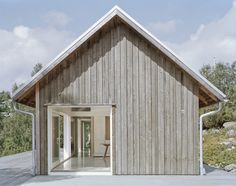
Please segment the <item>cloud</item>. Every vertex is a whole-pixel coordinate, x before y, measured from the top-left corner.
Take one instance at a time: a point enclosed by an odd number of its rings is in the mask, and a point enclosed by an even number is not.
[[[164,42],[177,53],[184,62],[197,71],[201,68],[203,64],[213,64],[216,62],[232,62],[236,60],[236,1],[234,1],[232,6],[226,14],[221,18],[204,25],[202,23],[196,31],[196,32],[191,34],[188,40],[184,41],[186,42],[178,43]]]
[[[1,66],[0,71],[0,90],[11,90],[12,86],[14,82],[20,83],[24,83],[29,77],[34,65],[39,62],[45,65],[52,59],[64,48],[74,39],[74,35],[68,31],[64,31],[54,28],[50,27],[46,28],[32,28],[22,25],[18,25],[20,26],[16,26],[11,30],[0,29],[0,62]]]
[[[50,11],[45,15],[44,15],[41,17],[44,22],[50,26],[57,27],[63,27],[67,25],[70,21],[71,20],[70,17],[68,17],[65,13],[58,11],[56,11],[52,10],[54,11]]]

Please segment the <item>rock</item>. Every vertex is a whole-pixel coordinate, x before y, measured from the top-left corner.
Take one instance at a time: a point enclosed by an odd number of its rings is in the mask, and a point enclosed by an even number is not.
[[[225,165],[224,170],[229,171],[231,171],[236,170],[236,164],[231,164],[226,166]]]
[[[229,141],[224,141],[226,142],[219,143],[225,145],[226,148],[229,149],[233,147],[233,143]]]
[[[207,130],[203,130],[203,135],[207,135],[208,133],[208,131]]]
[[[236,128],[236,122],[225,122],[223,125],[223,127],[227,129]]]
[[[236,173],[236,169],[234,169],[229,172],[231,173]]]
[[[234,143],[235,143],[235,139],[233,138],[228,138],[228,141]]]
[[[235,131],[236,130],[230,129],[231,130],[227,131],[226,135],[229,136],[234,136],[236,134]]]
[[[220,129],[213,129],[210,131],[214,134],[221,132],[218,130]]]

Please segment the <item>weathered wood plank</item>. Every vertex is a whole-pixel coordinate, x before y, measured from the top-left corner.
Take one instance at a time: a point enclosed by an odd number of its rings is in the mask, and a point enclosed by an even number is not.
[[[103,75],[102,71],[103,65],[102,60],[103,62],[102,55],[103,41],[104,40],[100,39],[98,44],[97,47],[97,54],[98,58],[97,67],[97,78],[96,76],[97,82],[97,101],[98,103],[102,103],[103,88],[102,75]]]
[[[133,62],[132,43],[132,39],[131,35],[129,31],[127,31],[127,116],[128,134],[127,144],[128,156],[127,166],[128,168],[128,174],[131,175],[134,173],[133,167],[134,155],[134,149],[133,151],[134,145],[134,139],[133,128],[134,130],[133,121],[133,89],[132,91],[133,85],[133,78],[132,80],[133,72]]]
[[[194,146],[193,139],[193,123],[194,125],[193,118],[193,87],[192,82],[189,76],[188,79],[187,83],[188,93],[187,98],[188,106],[188,114],[187,118],[188,124],[187,122],[188,128],[188,155],[187,153],[188,159],[188,174],[193,174],[193,150]]]
[[[78,81],[77,79],[78,83],[78,93],[77,91],[78,95],[78,103],[82,103],[82,89],[81,88],[82,84],[80,83],[82,83],[81,79],[82,71],[82,57],[80,54],[78,57]]]
[[[102,76],[102,102],[105,103],[109,102],[108,98],[109,84],[109,80],[108,65],[109,61],[110,39],[110,32],[108,32],[103,36],[102,41],[102,57]]]
[[[198,157],[199,151],[198,149],[199,145],[199,126],[198,120],[199,116],[199,97],[198,99],[199,91],[199,87],[195,85],[194,88],[194,106],[193,104],[194,111],[193,132],[194,147],[193,168],[194,174],[198,175],[199,173],[199,155]]]
[[[134,132],[134,174],[139,174],[140,172],[140,152],[139,154],[140,148],[140,143],[139,138],[140,134],[140,130],[139,111],[139,57],[138,50],[139,46],[138,39],[137,37],[133,37],[132,39],[133,47],[133,51],[132,49],[133,55],[133,75],[132,73],[133,85],[132,91],[133,93],[133,110]]]
[[[145,108],[145,82],[146,84],[145,77],[145,65],[144,44],[143,40],[139,39],[139,96],[139,111],[140,129],[140,152],[139,150],[140,156],[140,174],[144,174],[146,173],[145,168],[146,170],[146,155],[145,157],[146,151],[146,144],[145,139],[146,141],[146,135],[145,131],[146,126],[145,115],[146,115]]]
[[[109,103],[114,103],[115,101],[115,74],[114,76],[115,72],[115,46],[117,41],[115,41],[116,28],[115,30],[114,27],[111,31],[110,42],[110,47],[109,64],[108,62],[109,68],[108,67],[109,71],[109,81],[108,79],[109,85]]]
[[[117,89],[115,93],[115,97],[117,105],[116,116],[116,153],[116,174],[120,175],[123,172],[121,171],[122,165],[122,156],[121,137],[121,115],[120,111],[121,103],[121,85],[120,81],[121,77],[121,60],[120,55],[121,51],[120,38],[120,28],[118,25],[117,29],[117,33],[116,34],[115,39],[117,42],[115,49],[115,80]]]
[[[121,129],[121,138],[122,154],[122,174],[127,174],[128,166],[127,168],[128,160],[128,155],[127,142],[128,136],[127,129],[127,84],[126,86],[127,80],[127,40],[125,34],[125,30],[123,26],[121,28],[121,81],[121,107],[120,105],[121,113],[121,124],[122,122]]]
[[[152,50],[151,55],[151,95],[152,100],[151,104],[152,108],[151,109],[152,121],[151,119],[152,125],[152,167],[152,174],[158,174],[159,164],[159,156],[158,149],[159,145],[158,136],[158,130],[159,126],[158,119],[159,115],[158,110],[158,93],[159,95],[158,88],[158,57],[154,50],[153,52]]]
[[[176,132],[177,128],[176,127],[176,119],[177,121],[176,114],[176,101],[175,97],[176,93],[176,68],[171,62],[170,85],[170,100],[171,122],[171,142],[171,146],[170,144],[171,150],[171,169],[170,173],[173,175],[177,174],[176,173],[176,162],[177,164],[176,155],[177,157],[176,152],[177,151],[176,144],[177,137]]]
[[[91,62],[92,64],[91,60],[92,56],[91,55],[92,49],[89,45],[88,50],[86,54],[87,58],[86,62],[87,60],[86,65],[86,69],[85,84],[86,84],[85,87],[86,85],[85,94],[85,102],[88,103],[92,103],[90,102],[91,94],[90,84],[91,82]]]
[[[181,98],[182,106],[182,153],[181,158],[182,156],[182,174],[187,174],[188,161],[187,160],[188,145],[187,136],[188,129],[187,120],[188,113],[187,100],[187,78],[185,74],[183,74],[182,81],[182,100]]]
[[[149,46],[145,46],[145,67],[146,65],[145,72],[145,106],[146,116],[145,114],[146,126],[146,135],[145,133],[146,139],[146,158],[145,156],[146,162],[146,170],[145,174],[151,174],[152,172],[152,150],[151,152],[152,146],[152,125],[151,106],[151,94],[152,90],[151,83],[151,66],[150,51],[151,53]]]
[[[181,113],[181,78],[181,72],[180,70],[176,70],[176,92],[175,96],[176,104],[175,110],[176,108],[176,123],[175,121],[176,127],[176,136],[177,134],[176,143],[177,152],[176,156],[177,166],[176,174],[181,174],[182,172],[182,130]]]
[[[170,69],[171,67],[169,61],[168,62],[165,58],[165,68],[164,83],[165,87],[164,85],[165,94],[164,113],[165,118],[164,127],[165,133],[164,131],[165,139],[164,137],[165,145],[164,149],[165,155],[165,174],[170,174],[171,168],[171,157],[170,159],[171,153],[171,145],[170,147],[171,141],[171,136],[170,131],[171,119],[170,108],[171,110],[170,104],[171,106],[170,99]]]
[[[36,173],[37,175],[40,174],[40,163],[41,159],[40,154],[40,145],[41,141],[40,134],[40,105],[39,106],[40,100],[40,90],[39,83],[37,83],[35,87],[35,100],[36,104],[35,109],[36,113],[34,114],[36,115],[35,120],[36,133],[35,137],[36,141],[36,155],[37,153],[36,160]]]
[[[164,109],[165,105],[164,98],[165,89],[164,88],[164,64],[165,66],[163,57],[160,57],[159,61],[158,59],[158,82],[157,80],[158,86],[158,117],[159,115],[158,120],[158,148],[159,166],[159,174],[164,174],[165,164],[165,156],[164,158],[165,152],[164,153],[165,146],[165,140],[164,135],[165,131],[164,127]],[[161,105],[163,106],[160,106]]]
[[[97,52],[97,43],[96,41],[93,45],[92,53],[92,57],[91,72],[91,88],[90,86],[91,92],[91,103],[96,103],[97,101],[97,81],[96,76],[97,78],[97,72],[96,68],[98,59]]]

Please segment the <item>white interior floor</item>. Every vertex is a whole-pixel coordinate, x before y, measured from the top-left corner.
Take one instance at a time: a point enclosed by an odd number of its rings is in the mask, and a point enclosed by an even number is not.
[[[101,157],[73,157],[62,163],[53,169],[53,172],[63,171],[74,172],[110,172],[110,158],[108,157],[105,158]]]

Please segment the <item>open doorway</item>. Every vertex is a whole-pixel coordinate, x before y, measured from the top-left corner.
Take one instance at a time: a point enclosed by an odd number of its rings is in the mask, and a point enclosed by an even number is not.
[[[49,106],[48,109],[48,168],[49,173],[62,172],[93,173],[107,173],[111,174],[111,164],[112,160],[111,140],[112,112],[111,106],[72,107],[66,106]]]

